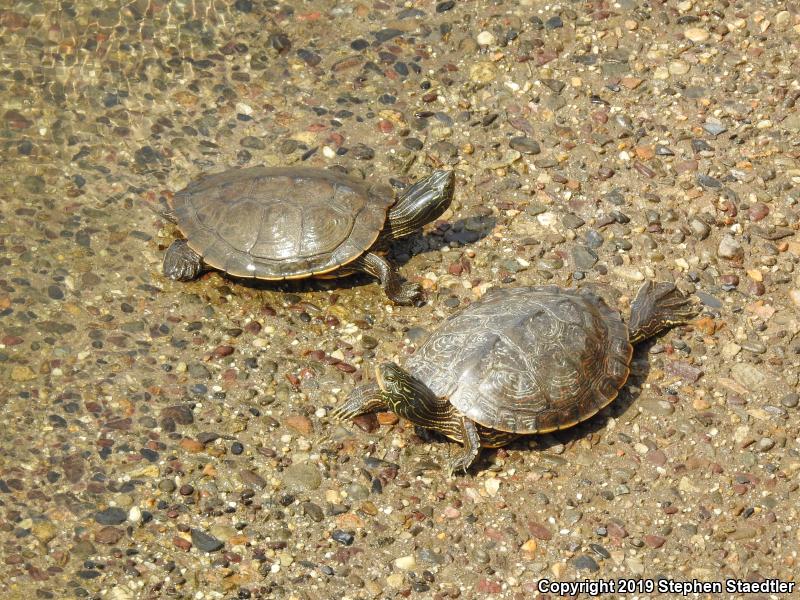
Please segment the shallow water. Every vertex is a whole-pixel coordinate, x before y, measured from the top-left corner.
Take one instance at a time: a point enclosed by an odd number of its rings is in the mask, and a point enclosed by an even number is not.
[[[800,15],[771,3],[622,3],[462,2],[237,2],[7,2],[0,10],[0,202],[0,372],[3,378],[0,478],[0,588],[4,597],[209,598],[319,598],[531,596],[538,578],[792,578],[797,571],[798,409],[798,241]],[[450,480],[439,469],[456,449],[451,443],[423,438],[391,413],[338,425],[325,417],[379,360],[404,360],[440,320],[496,285],[594,285],[623,313],[644,278],[667,279],[702,298],[707,314],[693,326],[672,331],[634,355],[632,384],[611,407],[581,426],[486,453],[468,475]],[[392,249],[404,275],[427,290],[425,307],[394,307],[370,278],[248,285],[211,272],[191,283],[175,283],[161,276],[162,253],[178,233],[149,209],[203,173],[257,164],[335,166],[399,189],[439,167],[457,170],[456,199],[441,221]]]

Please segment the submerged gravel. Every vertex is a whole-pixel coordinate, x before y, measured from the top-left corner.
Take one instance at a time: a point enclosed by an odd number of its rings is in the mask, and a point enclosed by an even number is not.
[[[133,1],[96,3],[19,0],[0,7],[0,179],[0,364],[3,431],[0,435],[0,592],[3,598],[254,598],[535,597],[540,578],[796,579],[798,570],[800,311],[800,12],[775,2],[434,2]],[[455,449],[387,413],[334,424],[326,416],[380,359],[403,360],[442,319],[495,286],[543,284],[594,286],[625,313],[641,280],[671,280],[703,301],[704,315],[638,350],[630,383],[616,402],[586,424],[484,453],[469,474],[449,480],[440,468]],[[257,164],[335,167],[400,189],[436,168],[453,168],[457,174],[456,201],[440,221],[392,249],[405,277],[422,285],[429,301],[421,308],[390,306],[376,282],[366,279],[247,285],[212,272],[191,283],[168,282],[160,273],[161,256],[176,232],[148,210],[204,172]]]

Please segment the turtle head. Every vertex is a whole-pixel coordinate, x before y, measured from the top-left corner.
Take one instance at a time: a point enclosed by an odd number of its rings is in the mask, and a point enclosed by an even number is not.
[[[420,400],[420,386],[427,391],[427,386],[418,381],[407,372],[394,363],[386,362],[376,366],[376,381],[381,390],[384,399],[392,411],[402,416],[407,416],[413,405]]]
[[[436,170],[429,176],[417,182],[405,190],[390,210],[388,216],[388,223],[392,238],[400,238],[408,235],[418,230],[428,223],[433,221],[444,213],[450,205],[453,197],[455,179],[453,171],[441,170]]]

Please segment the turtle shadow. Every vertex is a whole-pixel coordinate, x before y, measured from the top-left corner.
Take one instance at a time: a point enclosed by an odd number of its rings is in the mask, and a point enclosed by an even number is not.
[[[657,336],[635,345],[632,361],[636,365],[616,398],[607,406],[588,419],[566,429],[542,434],[533,434],[525,435],[503,447],[508,450],[525,452],[546,453],[557,446],[570,447],[581,439],[601,431],[607,427],[610,418],[619,419],[628,413],[642,394],[642,386],[647,380],[651,369],[649,357],[649,350],[661,336]],[[498,448],[482,448],[478,456],[468,471],[473,473],[489,469],[495,462]],[[424,442],[433,442],[454,444],[454,442],[438,432],[415,426],[415,434]],[[455,448],[450,453],[456,453]]]
[[[449,223],[449,227],[443,231],[427,232],[417,232],[405,238],[392,242],[387,249],[387,257],[397,268],[401,269],[401,276],[408,278],[412,274],[403,272],[402,268],[415,256],[440,251],[445,247],[466,247],[488,236],[496,225],[496,219],[491,216],[474,216],[461,218]],[[340,277],[323,278],[315,277],[281,281],[252,280],[233,277],[217,270],[209,270],[228,281],[256,291],[302,294],[312,292],[331,292],[362,287],[378,281],[368,274],[356,273]]]

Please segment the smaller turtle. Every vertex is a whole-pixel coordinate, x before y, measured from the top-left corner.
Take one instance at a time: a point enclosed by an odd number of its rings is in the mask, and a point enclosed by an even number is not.
[[[331,414],[334,419],[350,418],[376,410],[390,410],[419,426],[435,430],[464,445],[462,450],[450,463],[450,472],[467,469],[477,456],[480,447],[500,447],[523,435],[566,429],[593,416],[615,398],[629,376],[633,345],[676,325],[685,323],[699,313],[697,304],[670,283],[645,282],[632,304],[627,326],[618,312],[589,290],[566,289],[554,286],[494,289],[463,310],[448,317],[407,361],[405,370],[391,362],[376,367],[376,382],[355,387],[346,401]]]
[[[334,277],[363,272],[377,277],[388,297],[397,304],[412,304],[422,294],[419,285],[402,281],[394,266],[382,255],[391,241],[410,235],[445,212],[451,203],[454,189],[453,171],[440,170],[408,187],[397,198],[389,187],[358,180],[333,170],[306,168],[255,168],[233,169],[201,179],[175,194],[170,207],[152,207],[164,218],[176,224],[186,239],[175,240],[164,255],[163,273],[172,280],[185,281],[196,278],[204,269],[213,268],[239,278],[266,280],[289,280],[315,276]]]

